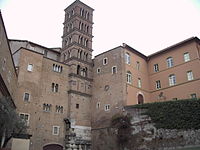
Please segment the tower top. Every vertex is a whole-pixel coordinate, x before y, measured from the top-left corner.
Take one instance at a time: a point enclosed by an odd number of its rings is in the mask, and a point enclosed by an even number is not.
[[[84,3],[79,0],[76,0],[66,8],[65,11],[71,7],[75,6],[76,5],[82,5],[82,6],[86,7],[92,11],[94,11],[94,9]]]

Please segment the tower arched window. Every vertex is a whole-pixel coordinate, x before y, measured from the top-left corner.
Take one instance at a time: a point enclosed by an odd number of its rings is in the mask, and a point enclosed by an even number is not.
[[[81,37],[80,40],[80,44],[83,44],[83,37]]]
[[[80,65],[78,65],[77,68],[77,75],[81,74],[80,73]]]
[[[87,62],[88,59],[88,52],[85,57]]]
[[[69,49],[68,54],[68,58],[71,58],[71,51]]]
[[[89,26],[87,26],[86,31],[88,34],[89,32]]]
[[[81,30],[81,22],[79,22],[79,30]]]
[[[86,38],[85,45],[87,48],[88,46],[88,40]]]
[[[84,24],[82,22],[81,26],[81,30],[84,30]]]
[[[87,25],[85,24],[84,28],[84,32],[88,31],[87,30]]]
[[[78,58],[82,59],[82,49],[80,52],[80,57]]]

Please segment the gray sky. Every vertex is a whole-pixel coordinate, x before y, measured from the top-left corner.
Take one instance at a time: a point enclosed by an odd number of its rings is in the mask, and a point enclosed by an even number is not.
[[[93,56],[125,43],[129,45],[144,54],[148,55],[181,41],[194,36],[200,37],[200,0],[83,0],[81,1],[95,9],[94,13],[93,40],[93,50],[94,48]],[[42,45],[48,47],[61,47],[61,38],[63,31],[64,13],[64,9],[75,0],[0,0],[0,6],[2,13],[8,36],[11,39],[17,39],[28,40]]]

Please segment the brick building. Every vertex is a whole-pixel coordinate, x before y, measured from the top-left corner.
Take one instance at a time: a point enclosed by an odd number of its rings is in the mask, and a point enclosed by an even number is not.
[[[115,114],[124,111],[124,106],[151,102],[182,99],[189,98],[200,98],[200,70],[198,69],[200,65],[200,41],[196,36],[176,44],[154,54],[147,56],[125,44],[112,49],[96,56],[92,60],[92,41],[93,9],[80,1],[77,0],[65,9],[65,17],[62,40],[62,48],[48,48],[32,42],[24,40],[10,40],[10,47],[18,77],[14,77],[17,81],[17,86],[15,94],[15,101],[17,110],[22,118],[27,122],[29,135],[31,134],[30,150],[43,149],[43,150],[64,149],[91,149],[91,143],[93,146],[95,150],[95,132],[99,129],[108,126],[109,119]],[[4,56],[0,54],[1,60],[4,60]]]

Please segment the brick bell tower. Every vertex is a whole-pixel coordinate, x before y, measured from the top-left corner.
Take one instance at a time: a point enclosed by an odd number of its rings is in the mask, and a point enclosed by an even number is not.
[[[69,112],[67,118],[69,125],[67,128],[66,145],[66,149],[77,148],[90,149],[91,141],[91,113],[90,109],[91,105],[92,89],[92,40],[93,11],[95,10],[78,0],[77,0],[65,9],[65,14],[64,29],[62,38],[62,42],[61,61],[69,65],[69,89],[68,93],[69,107]]]

